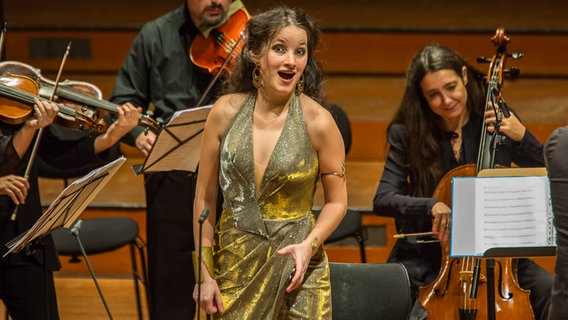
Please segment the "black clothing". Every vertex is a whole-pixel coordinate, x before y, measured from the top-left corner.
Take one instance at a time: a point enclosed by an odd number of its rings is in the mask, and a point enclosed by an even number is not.
[[[189,57],[189,50],[193,39],[197,36],[199,31],[190,19],[187,6],[185,5],[143,26],[133,43],[128,54],[119,71],[110,100],[115,103],[120,105],[127,102],[131,102],[147,111],[152,103],[154,108],[153,117],[162,119],[166,122],[176,111],[194,107],[212,78],[209,74],[203,71],[192,63]],[[137,127],[125,136],[125,142],[134,146],[136,137],[143,132],[143,127]],[[210,103],[212,99],[206,99],[205,104]],[[214,96],[214,91],[209,96]]]
[[[8,307],[12,318],[16,319],[58,319],[56,299],[53,284],[52,271],[57,270],[61,267],[51,236],[40,238],[34,246],[35,250],[30,256],[23,252],[8,255],[0,261],[0,297]],[[42,210],[38,185],[38,160],[60,169],[70,169],[89,164],[100,166],[117,157],[119,153],[118,145],[96,156],[94,149],[93,138],[86,137],[75,141],[62,141],[53,134],[54,128],[46,127],[37,152],[37,157],[33,163],[28,179],[30,186],[25,203],[18,207],[16,221],[11,221],[10,217],[15,206],[11,199],[5,195],[0,196],[0,238],[1,244],[0,255],[4,255],[8,249],[4,244],[30,228],[41,216]],[[11,174],[24,176],[25,171],[30,157],[32,146],[29,147],[24,157],[20,159],[12,143],[12,136],[22,126],[12,126],[0,122],[0,176]],[[50,317],[48,318],[46,312],[49,308]],[[46,308],[46,302],[51,306]]]
[[[553,208],[554,218],[554,222],[557,233],[557,242],[555,272],[553,288],[551,298],[551,305],[549,315],[549,320],[562,319],[568,319],[568,286],[568,162],[566,161],[568,154],[568,126],[556,129],[551,135],[548,140],[545,147],[545,151],[548,174],[550,179],[551,197]]]
[[[167,121],[175,111],[194,107],[212,78],[212,76],[206,73],[192,63],[189,57],[189,48],[198,31],[190,19],[187,6],[183,6],[145,25],[136,38],[117,76],[113,93],[110,100],[118,104],[130,102],[147,110],[151,103],[154,107],[154,117]],[[194,249],[193,230],[193,202],[195,190],[196,175],[181,171],[151,173],[145,176],[147,212],[147,230],[150,313],[151,319],[192,319],[195,313],[195,304],[192,295],[195,282],[191,254]],[[135,140],[144,130],[138,126],[126,136],[125,142],[131,145],[135,145]],[[205,100],[205,104],[211,103],[215,93],[215,88]]]
[[[405,127],[400,124],[393,124],[388,133],[388,141],[390,145],[383,173],[373,203],[374,212],[380,215],[394,217],[398,233],[409,233],[428,232],[432,230],[431,208],[439,201],[432,198],[411,196],[406,193],[409,188],[407,179],[409,172],[407,167],[408,139]],[[400,262],[406,266],[416,295],[418,286],[424,286],[432,282],[439,273],[441,261],[441,251],[439,243],[413,244],[404,239],[399,239],[395,244],[389,258],[389,262]],[[462,144],[461,157],[459,162],[455,159],[451,142],[451,133],[442,133],[437,138],[439,149],[439,162],[442,175],[454,168],[464,164],[477,163],[477,158],[482,122],[481,118],[473,117],[462,127]],[[542,144],[527,130],[521,142],[517,143],[507,138],[497,151],[495,163],[500,165],[509,166],[513,162],[522,167],[544,167],[544,161]],[[536,270],[539,275],[541,268],[535,265],[528,259],[519,259],[519,282],[522,282],[522,270]],[[529,287],[542,285],[549,286],[549,274],[542,270],[544,279],[539,279],[534,283],[525,284]],[[538,318],[540,311],[545,312],[550,296],[546,295],[540,306],[532,306]],[[432,195],[437,185],[431,185],[428,190]],[[531,267],[524,265],[529,263]]]

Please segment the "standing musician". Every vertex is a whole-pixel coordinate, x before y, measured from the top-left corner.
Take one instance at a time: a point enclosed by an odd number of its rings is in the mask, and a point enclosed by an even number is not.
[[[23,178],[29,163],[36,134],[40,128],[45,128],[37,149],[37,156],[47,164],[58,169],[71,169],[89,165],[102,165],[118,157],[118,140],[137,125],[139,112],[131,105],[119,107],[119,118],[105,133],[96,137],[86,137],[73,141],[61,141],[53,134],[48,126],[53,122],[59,111],[58,106],[35,98],[34,112],[22,124],[16,125],[0,122],[0,255],[4,256],[8,249],[5,244],[30,228],[40,218],[42,210],[38,185],[38,176],[39,166],[32,160],[28,178]],[[34,246],[38,249],[29,255],[23,250],[18,253],[10,254],[0,260],[0,296],[13,320],[44,319],[54,320],[59,319],[53,277],[53,271],[61,267],[50,235],[40,239]],[[17,214],[14,222],[11,215],[17,205]]]
[[[483,121],[488,124],[495,123],[495,112],[489,111],[484,113],[486,92],[487,88],[482,75],[454,52],[442,46],[431,45],[422,49],[413,59],[407,75],[407,84],[398,110],[388,127],[388,141],[389,147],[383,173],[373,203],[374,212],[379,215],[394,217],[398,233],[419,233],[432,231],[440,241],[448,241],[451,210],[448,203],[439,202],[431,196],[444,174],[460,165],[476,163],[480,142],[480,135]],[[403,263],[408,270],[413,290],[413,299],[417,299],[419,293],[418,288],[429,284],[435,279],[441,268],[441,248],[439,243],[411,243],[406,239],[398,239],[388,261]],[[495,161],[497,165],[509,167],[512,161],[520,166],[533,167],[544,167],[543,147],[519,120],[512,111],[510,117],[502,120],[500,130],[507,138],[497,151]],[[552,275],[531,260],[524,258],[518,260],[518,281],[521,287],[530,290],[530,300],[536,319],[546,319],[550,300]],[[411,319],[424,319],[428,313],[416,302]],[[488,125],[488,131],[493,132],[494,128]],[[436,315],[432,313],[431,318],[436,320]]]
[[[118,74],[110,101],[119,104],[130,102],[147,110],[152,104],[154,116],[167,120],[176,111],[194,107],[208,86],[213,76],[203,69],[194,64],[190,58],[190,49],[195,39],[222,25],[232,17],[235,12],[245,10],[241,0],[186,0],[184,5],[146,24],[141,30],[134,42]],[[169,171],[149,174],[145,176],[146,199],[150,318],[155,319],[192,319],[196,311],[192,293],[195,283],[191,253],[194,249],[192,226],[193,201],[195,192],[196,174],[184,171]],[[145,133],[143,127],[137,127],[129,133],[125,142],[138,148],[144,155],[148,155],[156,138],[152,132]],[[213,87],[203,104],[213,103],[217,90]]]

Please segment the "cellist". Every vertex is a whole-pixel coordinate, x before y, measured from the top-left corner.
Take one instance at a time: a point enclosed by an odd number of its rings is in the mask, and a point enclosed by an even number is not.
[[[485,112],[486,85],[483,79],[483,75],[450,49],[437,45],[429,45],[421,50],[413,59],[408,71],[406,87],[399,107],[388,127],[388,151],[384,169],[373,203],[374,213],[395,218],[397,230],[401,233],[413,233],[432,232],[439,241],[449,241],[451,205],[432,198],[432,193],[445,173],[461,165],[476,163],[483,121],[488,124],[496,123],[495,113],[491,111]],[[501,119],[500,132],[507,137],[497,151],[495,161],[496,165],[509,167],[512,162],[521,167],[544,167],[543,146],[523,125],[512,111],[510,117]],[[441,248],[439,243],[428,242],[415,244],[406,239],[398,239],[389,258],[389,262],[399,262],[405,265],[410,276],[414,299],[418,298],[419,288],[432,282],[440,272]],[[530,302],[536,319],[547,319],[552,281],[552,275],[531,260],[522,257],[518,262],[518,281],[521,287],[530,290]],[[437,319],[435,314],[430,315],[416,302],[410,319]],[[494,128],[489,124],[488,131],[493,132]]]
[[[153,106],[154,116],[167,122],[175,111],[195,107],[214,77],[208,70],[195,64],[190,56],[191,49],[198,38],[214,39],[218,36],[217,29],[246,9],[241,1],[221,0],[186,0],[183,5],[148,23],[141,29],[119,71],[110,101],[119,105],[130,102],[148,111]],[[191,253],[194,249],[192,228],[193,204],[195,190],[196,174],[184,171],[169,171],[145,175],[149,291],[150,319],[192,319],[196,311],[192,295],[195,284]],[[156,135],[150,132],[146,133],[140,125],[129,133],[125,142],[136,147],[142,154],[147,155],[156,139]],[[221,81],[217,82],[203,100],[203,105],[210,104],[215,100],[217,86]]]

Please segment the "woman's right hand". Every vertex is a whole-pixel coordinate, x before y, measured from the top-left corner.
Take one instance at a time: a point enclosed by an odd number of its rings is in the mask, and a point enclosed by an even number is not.
[[[431,209],[431,214],[433,219],[432,224],[432,231],[436,236],[439,240],[444,242],[449,240],[450,229],[451,217],[451,210],[445,203],[441,202],[437,202]]]
[[[209,276],[205,278],[201,285],[201,295],[200,300],[202,301],[197,301],[198,297],[198,284],[196,284],[194,289],[193,296],[194,299],[201,308],[208,314],[214,314],[218,312],[224,312],[224,309],[219,288],[215,280]]]
[[[0,194],[8,195],[17,206],[24,203],[27,196],[27,191],[30,187],[27,179],[23,177],[14,175],[9,175],[0,177]]]

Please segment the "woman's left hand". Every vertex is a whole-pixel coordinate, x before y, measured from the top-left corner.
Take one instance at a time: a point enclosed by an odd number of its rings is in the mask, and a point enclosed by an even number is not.
[[[118,119],[114,124],[121,133],[128,132],[138,125],[138,121],[140,114],[142,110],[141,108],[136,108],[132,103],[127,103],[117,108],[118,115]]]
[[[35,130],[46,127],[51,124],[58,115],[59,109],[57,105],[49,101],[45,100],[39,100],[36,96],[34,99],[34,112],[31,117],[26,120],[25,125],[26,126],[33,130]]]
[[[514,141],[519,142],[523,139],[526,129],[524,125],[520,122],[516,115],[512,112],[510,112],[510,116],[507,118],[501,115],[501,121],[499,131]],[[485,123],[488,124],[488,132],[494,132],[495,128],[491,125],[496,123],[496,119],[495,112],[492,110],[485,112]]]
[[[287,254],[291,254],[293,256],[295,263],[295,272],[290,282],[290,285],[286,288],[286,292],[289,293],[296,289],[302,284],[304,280],[304,276],[308,268],[312,255],[312,249],[311,244],[307,239],[301,243],[288,246],[276,252],[281,255]]]

